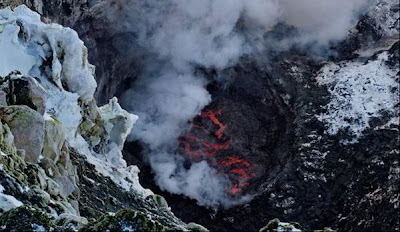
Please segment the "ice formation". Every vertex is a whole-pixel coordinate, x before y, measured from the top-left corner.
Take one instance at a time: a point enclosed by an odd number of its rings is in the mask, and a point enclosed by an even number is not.
[[[30,10],[25,6],[21,5],[13,10],[6,8],[0,11],[0,50],[8,55],[0,57],[0,76],[5,76],[16,70],[23,75],[28,75],[36,78],[45,91],[47,98],[44,119],[49,121],[52,117],[61,123],[65,130],[67,144],[79,153],[86,156],[89,162],[95,165],[97,172],[109,177],[117,184],[127,190],[131,190],[146,196],[153,193],[141,187],[138,180],[138,168],[134,166],[127,166],[122,157],[121,149],[125,140],[138,116],[126,112],[120,107],[116,98],[112,99],[109,104],[99,108],[95,105],[93,97],[96,87],[96,82],[94,78],[94,66],[88,63],[87,56],[87,49],[74,30],[55,24],[46,24],[40,21],[40,15]],[[95,135],[90,134],[99,118],[105,130]],[[101,140],[103,147],[97,151],[93,149]],[[86,127],[82,129],[82,122],[86,122]]]

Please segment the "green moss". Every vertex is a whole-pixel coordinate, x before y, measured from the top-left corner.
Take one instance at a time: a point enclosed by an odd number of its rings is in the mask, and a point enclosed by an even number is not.
[[[323,232],[333,232],[336,230],[334,230],[329,227],[324,227]]]
[[[125,228],[131,229],[135,231],[166,231],[170,229],[166,227],[160,223],[154,220],[151,220],[146,214],[139,211],[134,210],[130,209],[124,209],[119,211],[113,216],[105,215],[98,219],[98,221],[90,223],[82,231],[103,231],[107,230],[114,231],[121,231]]]
[[[55,225],[51,221],[50,217],[42,210],[36,207],[29,206],[24,204],[23,206],[13,209],[0,215],[0,226],[1,224],[0,231],[32,231],[32,225],[37,225],[42,226],[48,231]]]
[[[50,116],[54,121],[56,124],[61,125],[62,125],[62,122],[58,120],[55,116],[51,115]]]
[[[26,172],[27,178],[28,176],[27,180],[29,184],[34,185],[40,186],[40,182],[38,178],[38,167],[34,165],[29,164],[24,171],[25,174]]]
[[[148,202],[149,201],[156,207],[161,209],[162,208],[168,208],[168,206],[167,202],[164,197],[161,196],[157,194],[153,194],[147,197]]]
[[[198,224],[194,223],[190,223],[186,226],[186,230],[187,229],[191,231],[204,232],[208,232],[209,230],[202,226]]]
[[[276,230],[278,228],[280,221],[278,218],[274,218],[276,219],[273,219],[268,222],[266,226],[265,226],[259,230],[260,232],[273,231],[274,229]]]
[[[85,140],[89,142],[91,147],[95,146],[102,142],[102,140],[101,142],[102,136],[105,132],[104,125],[104,123],[99,116],[93,120],[86,119],[80,124],[78,128],[79,134],[81,134],[81,136],[85,138]]]
[[[3,169],[16,178],[21,181],[24,181],[26,177],[23,172],[21,172],[25,167],[26,165],[24,161],[22,156],[20,155],[19,154],[14,146],[7,143],[7,138],[11,133],[8,128],[8,131],[5,126],[7,126],[0,123],[0,153],[1,151],[0,158],[0,164],[2,164]]]

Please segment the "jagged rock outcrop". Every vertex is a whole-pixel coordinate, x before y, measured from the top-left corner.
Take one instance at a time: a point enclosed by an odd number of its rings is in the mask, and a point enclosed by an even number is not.
[[[214,99],[209,108],[223,106],[234,109],[219,120],[237,129],[227,132],[234,136],[248,135],[251,139],[239,139],[244,144],[237,148],[238,153],[252,154],[251,158],[267,167],[252,187],[259,194],[248,204],[217,212],[200,207],[193,201],[171,194],[167,198],[174,212],[186,222],[195,220],[216,230],[257,230],[268,223],[271,218],[279,217],[286,221],[299,221],[307,230],[329,226],[343,230],[399,230],[398,212],[399,163],[398,116],[399,34],[398,3],[394,0],[387,0],[371,6],[343,41],[333,45],[332,50],[335,54],[331,57],[315,57],[305,49],[299,48],[284,51],[266,46],[268,51],[268,63],[259,62],[250,57],[243,57],[237,65],[219,74],[221,78],[229,77],[230,86],[220,86],[217,81],[208,86]],[[22,204],[35,204],[47,212],[57,212],[58,219],[50,218],[52,225],[42,224],[46,227],[79,228],[86,224],[85,218],[102,218],[87,225],[86,229],[100,228],[105,229],[144,228],[142,215],[161,216],[156,219],[160,223],[149,223],[172,228],[183,224],[172,215],[163,201],[142,188],[135,189],[139,194],[130,194],[120,189],[129,190],[138,186],[138,170],[135,165],[128,168],[119,151],[133,117],[121,110],[115,100],[99,109],[92,97],[91,66],[74,63],[68,67],[85,66],[83,73],[88,89],[83,90],[68,76],[72,75],[53,41],[43,43],[52,48],[44,54],[45,60],[39,71],[47,76],[40,83],[46,90],[47,101],[42,159],[38,165],[28,164],[24,161],[24,151],[15,147],[14,137],[8,125],[2,121],[0,129],[1,167],[6,171],[0,171],[0,182],[5,190],[0,191],[0,197],[7,200],[7,212]],[[134,43],[129,51],[123,45],[126,40],[134,41],[135,35],[103,17],[107,10],[118,5],[108,1],[91,8],[97,1],[64,0],[50,1],[24,1],[47,18],[75,28],[88,46],[91,61],[97,65],[97,100],[105,104],[112,96],[117,95],[140,74],[143,53]],[[9,62],[13,57],[1,58],[0,76],[4,76],[17,69],[24,76],[28,76],[36,62],[7,38],[11,32],[16,39],[19,34],[14,30],[0,26],[0,45],[19,55],[19,62]],[[0,103],[7,108],[12,104],[10,98],[35,110],[42,103],[30,100],[19,93],[10,94],[9,81],[0,90]],[[264,39],[290,37],[292,28],[281,24],[266,33]],[[128,165],[140,161],[139,146],[130,144],[130,149],[125,149],[125,157],[129,157]],[[128,216],[137,209],[139,217],[129,217],[129,224],[119,224],[124,214],[107,214],[127,207],[124,211]],[[142,162],[145,172],[142,179],[157,192],[162,192],[154,185],[150,169]],[[85,52],[78,43],[72,50],[86,59]],[[280,225],[276,220],[263,229],[277,229]],[[281,229],[293,229],[291,224],[282,224]],[[256,134],[248,128],[257,128],[263,132]],[[16,213],[30,209],[16,208]],[[76,212],[77,201],[81,218]],[[60,65],[67,72],[59,72]],[[31,33],[20,33],[24,38]],[[17,5],[22,1],[18,1],[10,1]],[[212,71],[208,78],[214,79]],[[190,224],[183,228],[192,228]]]
[[[122,150],[125,140],[137,118],[120,107],[116,98],[112,98],[108,104],[98,108],[93,96],[96,88],[94,76],[94,66],[90,65],[87,59],[87,49],[74,31],[55,24],[46,24],[41,21],[39,15],[23,5],[13,9],[5,8],[0,10],[0,49],[2,53],[0,67],[0,103],[0,230],[78,230],[83,228],[114,229],[125,224],[131,228],[160,228],[186,231],[205,229],[195,224],[186,224],[175,217],[163,198],[154,194],[140,185],[138,177],[138,167],[128,166],[122,157]],[[35,0],[36,7],[44,3]]]
[[[51,20],[63,24],[67,24],[75,22],[87,8],[102,0],[50,0],[52,1],[44,0],[5,0],[0,3],[0,7],[6,7],[8,6],[13,8],[18,6],[24,4],[31,9],[46,18],[46,20]]]
[[[265,169],[260,178],[253,186],[258,195],[249,204],[215,212],[197,206],[196,202],[174,195],[166,196],[177,215],[187,221],[196,219],[216,230],[258,230],[272,218],[279,217],[286,221],[298,221],[307,229],[321,228],[328,226],[342,230],[398,230],[398,190],[399,168],[398,164],[399,144],[398,136],[399,124],[398,114],[399,36],[398,2],[390,0],[371,5],[343,41],[331,45],[332,56],[315,57],[310,51],[301,47],[283,51],[269,46],[270,39],[283,39],[297,34],[294,28],[280,24],[265,34],[268,57],[263,57],[269,62],[261,62],[249,56],[243,57],[237,65],[218,74],[219,78],[229,80],[230,85],[219,85],[218,81],[211,83],[209,88],[214,100],[209,107],[234,109],[220,118],[222,122],[232,125],[226,132],[238,136],[243,145],[238,147],[235,154],[249,154],[249,159],[262,164]],[[118,4],[111,5],[112,1],[104,1],[83,14],[73,26],[87,43],[94,63],[102,64],[98,72],[99,90],[96,97],[103,102],[129,85],[140,73],[142,55],[139,44],[134,44],[135,34],[118,27],[104,17],[104,9],[115,6],[118,13]],[[131,144],[130,149],[126,149],[125,153],[131,164],[140,162],[139,145]],[[145,177],[148,185],[157,190],[151,176],[151,171],[148,166]],[[129,52],[120,44],[127,40],[132,41],[135,52]],[[103,59],[105,55],[113,57],[114,63]],[[213,79],[214,74],[211,69],[208,78]],[[252,217],[245,221],[241,220],[248,215]],[[247,128],[256,128],[257,133]],[[147,165],[142,161],[144,171]]]

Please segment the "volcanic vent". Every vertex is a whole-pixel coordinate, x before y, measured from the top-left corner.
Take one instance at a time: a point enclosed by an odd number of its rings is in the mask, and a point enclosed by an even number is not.
[[[256,175],[253,164],[248,161],[239,154],[235,154],[235,151],[232,146],[232,139],[226,132],[229,125],[225,124],[221,121],[223,117],[223,109],[211,109],[211,107],[203,110],[200,114],[190,121],[192,128],[180,137],[180,147],[182,152],[190,162],[198,162],[205,159],[209,164],[217,170],[219,175],[225,175],[231,180],[232,184],[229,188],[228,193],[233,196],[245,192],[247,187]]]
[[[255,64],[249,62],[247,67],[251,67],[254,73],[248,76],[248,72],[240,67],[225,72],[222,76],[228,76],[235,84],[228,87],[222,87],[217,81],[208,86],[208,91],[213,95],[213,101],[188,123],[190,128],[184,132],[179,139],[179,153],[185,157],[187,166],[204,160],[217,171],[217,175],[225,177],[230,182],[226,189],[227,194],[233,198],[251,194],[258,194],[263,188],[262,184],[269,178],[273,178],[280,169],[280,163],[287,163],[288,153],[281,147],[290,147],[287,137],[291,127],[292,115],[286,104],[281,99],[271,83],[267,83],[267,73],[257,71]],[[264,83],[261,85],[255,83]]]

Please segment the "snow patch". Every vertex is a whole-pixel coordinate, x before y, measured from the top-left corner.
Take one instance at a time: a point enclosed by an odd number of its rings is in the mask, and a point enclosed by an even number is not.
[[[63,125],[65,129],[66,135],[67,140],[74,140],[79,126],[82,120],[81,109],[78,104],[78,100],[79,98],[78,94],[69,92],[55,88],[47,81],[43,81],[43,84],[47,90],[46,117],[51,115],[58,119]]]
[[[357,61],[351,62],[342,62],[338,64],[333,63],[329,63],[323,67],[316,79],[320,84],[327,85],[328,90],[331,94],[331,100],[325,107],[327,112],[317,116],[317,118],[328,126],[327,132],[332,135],[336,134],[341,130],[348,129],[348,132],[355,138],[350,141],[343,141],[352,143],[356,142],[366,128],[370,127],[369,123],[372,118],[381,117],[383,112],[387,112],[393,117],[398,115],[399,92],[397,74],[399,70],[389,68],[385,63],[388,59],[388,52],[383,52],[374,60],[363,63]]]
[[[3,193],[4,189],[5,190],[3,186],[0,183],[0,209],[4,211],[8,211],[14,208],[16,208],[23,205],[23,203],[18,200],[14,197],[10,195],[4,194]]]
[[[33,223],[35,224],[31,224],[32,230],[36,232],[44,232],[47,230],[43,227],[45,226],[40,225]]]
[[[0,56],[0,76],[4,76],[8,75],[12,71],[16,70],[20,71],[24,75],[28,74],[28,73],[35,63],[35,59],[33,56],[26,54],[26,48],[19,45],[18,38],[19,27],[14,25],[5,25],[0,33],[0,53],[8,55],[4,56],[4,55]],[[0,25],[2,25],[2,20],[0,20]]]
[[[115,166],[114,163],[110,163],[95,156],[101,156],[101,154],[86,156],[89,162],[95,166],[97,172],[105,176],[109,177],[115,183],[120,186],[127,191],[133,191],[145,197],[154,194],[150,189],[144,189],[140,184],[138,174],[140,169],[136,166],[130,166],[126,167],[126,162],[125,166]],[[121,157],[120,161],[125,162]],[[121,156],[122,157],[122,153]]]

